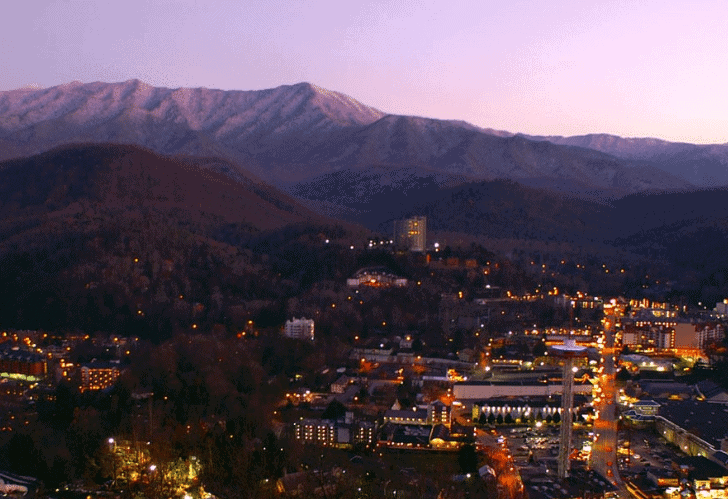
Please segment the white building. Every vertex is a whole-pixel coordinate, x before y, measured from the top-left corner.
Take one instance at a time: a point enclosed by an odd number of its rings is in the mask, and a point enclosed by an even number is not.
[[[547,397],[551,395],[561,394],[563,390],[563,383],[504,383],[482,382],[458,382],[453,385],[453,395],[456,400],[465,402],[477,400],[486,400],[491,398],[508,396],[515,397]],[[575,382],[573,388],[574,394],[581,394],[590,395],[593,387],[591,383],[587,382]]]
[[[304,319],[306,318],[296,319],[295,317],[291,320],[286,321],[284,328],[284,333],[286,337],[296,339],[309,340],[314,341],[314,321],[311,319]]]
[[[721,302],[717,302],[714,311],[721,315],[725,316],[728,315],[728,299],[725,299]]]
[[[698,342],[699,348],[704,351],[711,343],[720,342],[725,338],[725,332],[723,326],[720,324],[708,324],[704,325],[696,325],[696,335]]]
[[[676,340],[675,341],[676,334],[674,328],[667,328],[662,326],[644,327],[636,328],[629,325],[622,333],[622,345],[638,345],[644,348],[670,349],[675,348]]]

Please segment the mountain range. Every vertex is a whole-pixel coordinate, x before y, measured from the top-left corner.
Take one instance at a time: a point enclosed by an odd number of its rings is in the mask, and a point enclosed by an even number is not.
[[[267,182],[283,188],[318,176],[346,170],[356,171],[374,166],[390,168],[407,167],[477,180],[509,179],[537,187],[546,187],[579,195],[617,196],[647,190],[679,190],[699,186],[728,184],[728,146],[698,146],[668,143],[651,139],[624,139],[609,136],[563,137],[529,137],[479,128],[464,122],[385,114],[350,97],[306,83],[255,91],[228,91],[199,88],[160,89],[134,79],[121,83],[71,83],[45,89],[25,89],[0,92],[0,160],[34,154],[64,143],[101,142],[136,144],[162,154],[180,154],[222,158],[241,165]]]
[[[712,275],[722,267],[724,258],[701,258],[721,253],[696,247],[697,241],[716,249],[728,247],[728,215],[721,201],[728,184],[728,144],[707,146],[601,135],[574,137],[532,136],[481,128],[464,122],[387,114],[341,94],[307,83],[253,91],[157,88],[132,79],[121,83],[71,83],[45,89],[25,89],[0,92],[0,161],[0,228],[0,249],[16,248],[59,233],[89,234],[94,227],[111,227],[118,218],[128,225],[154,212],[156,223],[182,227],[204,240],[234,245],[298,224],[320,227],[338,225],[361,235],[366,228],[390,234],[393,219],[420,214],[428,216],[429,231],[459,240],[466,237],[490,244],[568,244],[577,252],[588,246],[591,253],[617,250],[653,260],[701,268]],[[693,255],[703,263],[692,265]]]

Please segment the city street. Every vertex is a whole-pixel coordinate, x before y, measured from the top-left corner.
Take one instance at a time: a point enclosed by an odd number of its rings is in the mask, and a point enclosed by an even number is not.
[[[597,385],[594,390],[594,406],[598,417],[594,424],[595,441],[592,446],[592,467],[606,477],[616,485],[621,485],[618,465],[616,457],[617,435],[617,421],[615,375],[614,315],[610,314],[609,309],[605,303],[604,335],[602,345],[602,359]]]
[[[506,435],[478,429],[476,435],[476,443],[479,450],[485,452],[491,462],[495,472],[498,486],[498,499],[520,499],[524,497],[524,486],[510,446],[509,439]]]

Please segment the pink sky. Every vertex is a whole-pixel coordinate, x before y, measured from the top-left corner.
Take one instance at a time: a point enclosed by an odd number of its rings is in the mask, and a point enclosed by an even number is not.
[[[35,84],[45,87],[76,80],[113,82],[136,78],[157,86],[250,90],[306,81],[341,92],[388,113],[464,120],[479,126],[538,135],[569,135],[601,133],[699,143],[728,143],[728,35],[728,8],[723,1],[525,1],[408,0],[345,2],[302,0],[129,0],[122,2],[71,0],[31,0],[16,3],[0,23],[0,91]]]

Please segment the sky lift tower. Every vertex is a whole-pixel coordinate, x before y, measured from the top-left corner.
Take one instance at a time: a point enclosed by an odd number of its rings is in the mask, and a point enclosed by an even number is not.
[[[570,457],[572,445],[573,404],[574,400],[573,388],[574,380],[574,360],[586,355],[586,347],[577,345],[571,332],[562,345],[556,345],[552,347],[554,354],[563,360],[563,371],[562,380],[563,380],[561,421],[560,436],[560,445],[558,459],[558,477],[563,480],[568,476],[570,468]]]

